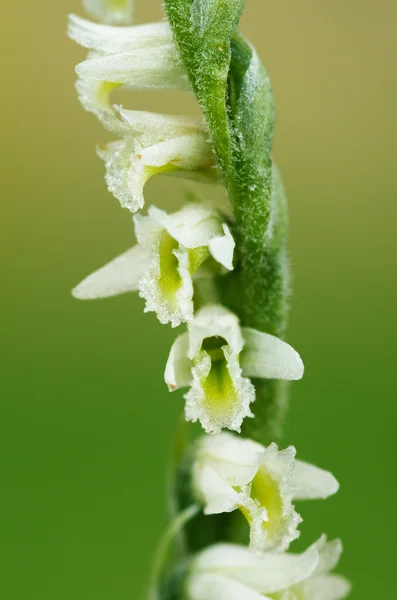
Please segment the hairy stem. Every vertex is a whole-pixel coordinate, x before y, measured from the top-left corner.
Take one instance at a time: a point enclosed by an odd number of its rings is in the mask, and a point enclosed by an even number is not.
[[[273,96],[269,78],[254,49],[236,30],[244,5],[243,0],[166,0],[166,8],[180,57],[184,64],[207,123],[214,151],[234,212],[234,233],[239,253],[239,263],[234,273],[218,282],[222,300],[238,314],[243,325],[282,337],[285,331],[287,318],[288,264],[286,248],[287,212],[284,192],[278,172],[271,159],[274,118]],[[255,425],[248,421],[244,425],[244,434],[263,442],[273,436],[280,430],[286,403],[286,394],[283,386],[275,382],[256,382],[257,398],[254,410],[256,414]]]

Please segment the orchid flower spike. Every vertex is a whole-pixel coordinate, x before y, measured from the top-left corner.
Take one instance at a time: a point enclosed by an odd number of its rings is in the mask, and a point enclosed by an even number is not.
[[[296,351],[289,345],[276,337],[245,327],[241,328],[236,315],[220,305],[212,305],[203,308],[197,312],[193,320],[188,323],[188,331],[177,338],[171,350],[165,372],[165,380],[171,392],[184,386],[190,388],[186,395],[185,414],[188,421],[200,421],[207,433],[218,434],[224,428],[239,431],[244,418],[253,416],[249,406],[255,399],[255,389],[249,378],[260,378],[296,380],[303,376],[303,363]]]
[[[174,327],[193,318],[193,276],[199,277],[201,268],[208,259],[213,258],[225,272],[233,269],[234,241],[228,227],[216,211],[204,204],[194,203],[186,206],[178,212],[170,215],[154,206],[149,207],[148,216],[135,215],[134,220],[138,245],[132,248],[82,281],[72,292],[75,297],[81,299],[93,299],[113,296],[130,291],[139,291],[140,296],[146,300],[145,312],[155,311],[161,323],[170,323]],[[206,269],[205,276],[209,276]]]
[[[308,463],[295,459],[296,449],[291,446],[284,450],[279,451],[276,444],[265,447],[248,439],[241,438],[229,433],[222,433],[217,436],[204,436],[196,443],[192,469],[192,483],[195,497],[204,504],[204,514],[218,514],[240,509],[250,525],[250,549],[261,552],[266,550],[285,551],[291,542],[299,536],[297,527],[302,520],[294,508],[292,500],[324,499],[338,492],[339,484],[332,474]]]
[[[186,600],[332,600],[341,600],[347,597],[351,588],[350,584],[344,577],[331,573],[338,562],[343,548],[339,539],[329,543],[324,536],[302,554],[276,553],[254,554],[244,547],[230,544],[221,544],[210,547],[202,552],[194,559],[186,584]]]
[[[107,129],[117,135],[128,135],[128,126],[120,119],[110,101],[110,95],[117,88],[123,86],[136,89],[167,89],[190,90],[190,84],[183,68],[177,59],[175,47],[168,22],[163,22],[127,27],[115,27],[94,23],[70,14],[68,32],[69,37],[91,51],[87,59],[76,67],[78,78],[76,86],[80,100],[86,110],[95,114]]]
[[[123,207],[135,212],[144,206],[143,188],[148,179],[155,174],[166,173],[176,175],[182,174],[189,178],[213,182],[219,179],[213,154],[201,121],[193,118],[147,113],[139,111],[130,111],[117,107],[117,111],[128,130],[128,138],[98,147],[98,155],[104,160],[106,167],[106,179],[109,191],[117,198]]]

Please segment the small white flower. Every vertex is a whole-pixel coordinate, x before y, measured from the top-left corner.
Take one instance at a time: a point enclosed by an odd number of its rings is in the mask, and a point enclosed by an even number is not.
[[[223,428],[239,431],[244,418],[253,416],[250,410],[250,405],[255,399],[254,387],[248,378],[252,377],[293,380],[300,379],[303,374],[303,364],[299,356],[293,348],[276,337],[248,328],[241,328],[237,317],[222,306],[217,305],[205,307],[199,311],[188,325],[188,332],[178,337],[172,347],[165,371],[165,380],[171,391],[184,387],[191,387],[186,396],[185,414],[188,421],[200,421],[207,433],[216,434]]]
[[[155,311],[161,323],[171,322],[174,327],[193,318],[193,282],[192,277],[206,260],[211,256],[227,270],[233,270],[234,241],[226,224],[223,224],[217,213],[205,205],[193,204],[185,207],[177,213],[170,215],[154,207],[149,208],[149,217],[137,215],[135,219],[136,235],[141,246],[151,250],[152,259],[150,265],[141,278],[139,288],[140,294],[146,301],[146,311]]]
[[[204,505],[204,513],[209,514],[217,514],[240,509],[250,525],[250,547],[258,551],[269,550],[284,551],[298,535],[297,527],[301,520],[292,503],[293,500],[316,499],[324,499],[336,493],[339,486],[332,474],[306,462],[295,460],[296,451],[293,446],[279,452],[276,444],[272,444],[267,448],[248,439],[240,438],[227,432],[216,436],[205,436],[197,442],[192,470],[193,489],[196,496]]]
[[[302,554],[276,553],[254,554],[244,547],[228,544],[215,545],[202,552],[194,559],[186,584],[186,600],[268,600],[342,600],[350,593],[350,585],[347,579],[329,572],[337,565],[342,549],[341,542],[337,540],[327,543],[325,536],[323,537]]]
[[[104,160],[106,167],[106,180],[109,190],[119,201],[123,207],[135,212],[144,206],[143,188],[148,179],[155,174],[166,173],[174,175],[182,174],[186,177],[201,180],[218,181],[218,173],[211,147],[201,124],[198,120],[186,118],[126,111],[119,108],[118,110],[124,122],[128,124],[129,131],[135,133],[135,137],[129,137],[98,147],[98,155]]]
[[[123,207],[135,212],[144,206],[143,188],[148,179],[155,174],[166,173],[174,175],[183,174],[187,178],[216,182],[219,177],[211,147],[208,142],[202,123],[198,119],[149,113],[138,111],[128,111],[116,106],[120,119],[116,119],[117,127],[121,122],[125,132],[129,137],[98,147],[98,154],[106,163],[106,179],[109,191],[117,198]],[[109,113],[106,117],[109,123]]]
[[[114,27],[94,23],[70,14],[68,32],[70,38],[90,50],[88,59],[75,67],[79,78],[76,85],[80,100],[86,110],[95,114],[107,129],[117,135],[128,135],[129,130],[116,113],[110,101],[110,95],[117,87],[124,86],[137,89],[155,88],[190,89],[190,84],[183,68],[177,59],[175,46],[168,23],[164,22],[128,27]]]
[[[193,318],[193,276],[199,276],[201,267],[211,256],[226,270],[232,270],[233,264],[234,241],[228,228],[216,211],[203,204],[189,204],[179,212],[169,215],[163,211],[151,206],[147,216],[138,215],[134,217],[135,229],[138,245],[129,250],[82,281],[72,292],[75,297],[81,299],[90,299],[113,296],[129,291],[137,291],[146,301],[145,311],[155,311],[161,323],[171,323],[174,327]]]
[[[104,23],[119,25],[123,25],[131,23],[132,19],[134,0],[83,0],[83,6],[87,13],[92,17]]]

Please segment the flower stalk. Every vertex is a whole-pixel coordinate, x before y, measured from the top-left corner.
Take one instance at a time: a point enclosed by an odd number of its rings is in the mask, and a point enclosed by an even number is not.
[[[154,312],[160,323],[186,329],[175,337],[163,376],[170,392],[185,388],[183,434],[177,433],[168,475],[171,523],[157,550],[149,600],[341,600],[350,592],[347,580],[332,573],[341,553],[340,541],[328,542],[324,536],[301,555],[288,552],[290,544],[300,535],[301,518],[294,503],[304,500],[329,498],[340,488],[333,474],[296,458],[295,447],[278,448],[288,396],[287,383],[303,377],[304,367],[300,356],[285,340],[290,289],[287,244],[287,204],[281,177],[272,159],[274,108],[270,79],[255,50],[237,29],[244,6],[244,0],[165,0],[167,21],[145,25],[132,25],[133,0],[84,0],[85,9],[100,24],[72,15],[69,19],[69,36],[89,51],[87,58],[76,67],[78,96],[85,109],[96,116],[108,132],[118,138],[96,148],[105,165],[105,178],[109,191],[132,215],[137,244],[81,281],[72,291],[76,299],[91,300],[136,291],[144,301],[144,312]],[[153,175],[167,175],[224,186],[228,203],[216,206],[190,192],[183,207],[169,215],[163,207],[147,206],[143,187]],[[194,93],[202,111],[202,119],[132,110],[112,103],[112,92],[121,87],[129,89],[176,89]],[[198,421],[204,433],[193,440],[188,423]]]

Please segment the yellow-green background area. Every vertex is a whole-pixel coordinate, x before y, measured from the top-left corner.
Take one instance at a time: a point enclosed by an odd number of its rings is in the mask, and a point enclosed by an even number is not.
[[[133,244],[132,218],[105,189],[103,164],[95,155],[95,144],[111,138],[79,105],[74,91],[74,65],[84,58],[84,51],[65,38],[67,12],[82,13],[78,0],[41,1],[4,3],[0,39],[2,63],[1,126],[1,265],[0,572],[0,596],[9,600],[119,600],[139,598],[148,577],[153,550],[166,521],[164,474],[168,448],[183,404],[182,393],[168,394],[161,375],[175,332],[143,313],[143,302],[133,294],[88,304],[71,299],[70,290],[81,278]],[[242,28],[257,47],[272,77],[278,114],[274,152],[288,188],[291,220],[290,245],[294,277],[294,294],[289,338],[306,362],[304,381],[294,384],[284,443],[296,445],[300,457],[332,470],[342,483],[339,495],[329,500],[303,504],[302,548],[323,532],[344,538],[345,552],[339,568],[355,582],[352,598],[360,600],[394,596],[395,590],[396,512],[396,246],[396,99],[397,5],[390,0],[299,0],[248,0]],[[182,94],[153,92],[121,96],[125,107],[170,112],[197,112],[194,99]],[[146,189],[147,200],[168,208],[181,204],[180,183],[164,177],[151,181]],[[136,21],[141,22],[162,18],[159,0],[137,1]]]

